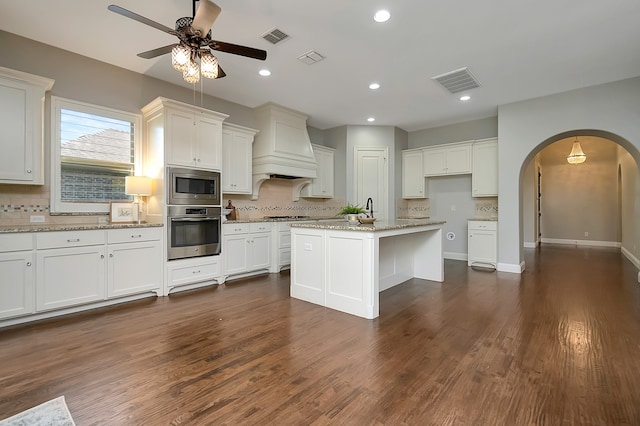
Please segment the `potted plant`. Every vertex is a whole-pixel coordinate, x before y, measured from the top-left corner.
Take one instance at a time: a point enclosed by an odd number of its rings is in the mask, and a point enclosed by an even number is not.
[[[353,205],[349,203],[343,207],[339,213],[339,215],[343,215],[350,224],[357,224],[359,223],[358,219],[359,215],[365,213],[364,208],[358,205]]]

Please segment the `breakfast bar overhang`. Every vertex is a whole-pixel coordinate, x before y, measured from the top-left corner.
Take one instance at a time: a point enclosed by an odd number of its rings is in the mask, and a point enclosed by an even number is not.
[[[421,219],[375,223],[371,225],[349,225],[346,221],[317,223],[291,223],[291,297],[324,306],[368,319],[379,317],[379,292],[404,282],[414,277],[439,282],[444,281],[444,268],[442,227],[445,222]]]

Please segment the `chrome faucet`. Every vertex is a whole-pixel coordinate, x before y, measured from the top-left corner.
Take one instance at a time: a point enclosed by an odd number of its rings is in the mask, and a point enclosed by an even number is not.
[[[367,216],[372,218],[374,217],[373,214],[374,210],[373,206],[373,202],[372,198],[368,198],[366,203],[365,210],[368,211]]]

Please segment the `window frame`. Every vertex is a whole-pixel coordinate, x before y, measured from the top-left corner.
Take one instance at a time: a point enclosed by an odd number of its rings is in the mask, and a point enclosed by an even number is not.
[[[82,213],[93,214],[100,213],[109,214],[109,202],[90,203],[82,202],[66,202],[61,200],[61,129],[60,122],[62,109],[74,110],[85,113],[102,116],[125,121],[131,121],[134,125],[134,175],[140,174],[142,167],[142,115],[97,105],[51,95],[50,148],[51,152],[50,177],[50,213]]]

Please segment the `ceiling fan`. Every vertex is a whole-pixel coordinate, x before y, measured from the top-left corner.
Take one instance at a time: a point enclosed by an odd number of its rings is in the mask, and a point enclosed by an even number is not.
[[[200,75],[207,78],[221,78],[227,75],[219,65],[216,57],[212,54],[212,50],[229,53],[265,61],[267,55],[266,51],[211,39],[211,27],[221,12],[221,8],[210,0],[192,0],[193,10],[193,17],[183,17],[178,19],[173,29],[116,5],[109,5],[108,10],[150,26],[177,37],[180,42],[140,53],[136,56],[147,59],[153,58],[172,52],[172,64],[175,69],[183,73],[183,79],[190,83],[198,83]],[[200,3],[196,11],[196,2]],[[196,60],[200,59],[200,65]]]

